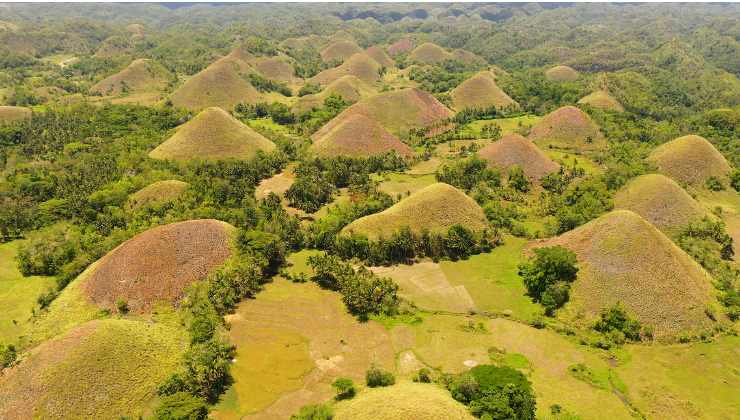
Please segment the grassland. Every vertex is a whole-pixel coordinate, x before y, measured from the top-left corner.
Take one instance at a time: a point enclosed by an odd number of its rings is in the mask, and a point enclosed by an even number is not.
[[[33,309],[37,307],[36,298],[42,293],[55,286],[54,278],[41,276],[23,277],[18,270],[15,258],[21,241],[8,242],[0,245],[0,308],[3,308],[0,318],[0,343],[8,344],[16,343],[21,336],[27,333]]]
[[[396,198],[398,195],[405,196],[416,192],[426,187],[435,183],[436,179],[434,174],[415,175],[402,173],[389,173],[381,176],[377,176],[376,180],[382,181],[378,189]]]
[[[524,116],[486,120],[480,120],[474,121],[466,125],[462,129],[461,134],[466,135],[472,135],[473,137],[480,138],[484,136],[482,131],[485,126],[492,124],[498,125],[501,129],[503,135],[510,134],[521,128],[531,127],[537,123],[542,118],[535,115],[526,115]]]

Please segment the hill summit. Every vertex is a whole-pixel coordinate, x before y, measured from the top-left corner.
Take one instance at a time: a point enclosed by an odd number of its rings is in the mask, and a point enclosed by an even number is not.
[[[445,60],[452,59],[453,55],[438,45],[430,42],[426,42],[415,48],[409,55],[409,61],[421,64],[434,64]]]
[[[623,112],[625,107],[605,90],[598,90],[582,98],[578,102],[578,104],[583,104],[591,106],[595,108],[618,112]]]
[[[353,55],[339,66],[334,68],[328,69],[321,72],[309,80],[312,84],[327,85],[340,78],[349,75],[354,76],[366,83],[373,83],[379,80],[380,76],[381,65],[367,54],[362,52]]]
[[[535,144],[518,134],[507,134],[499,140],[492,143],[478,151],[479,156],[488,161],[490,165],[496,167],[506,170],[515,165],[520,166],[528,178],[539,181],[543,177],[559,169],[559,165],[548,158]]]
[[[559,65],[549,69],[545,72],[545,76],[548,80],[557,82],[576,81],[579,77],[579,73],[571,67],[563,65]]]
[[[460,111],[467,108],[485,109],[493,107],[499,108],[504,108],[508,106],[518,106],[518,104],[501,89],[498,86],[493,75],[490,71],[483,71],[466,80],[451,91],[451,95],[454,109]]]
[[[335,80],[326,86],[321,92],[300,97],[293,107],[294,112],[300,114],[309,111],[313,108],[319,108],[323,106],[326,99],[333,94],[339,95],[346,101],[350,103],[354,103],[365,97],[370,96],[373,91],[372,87],[355,76],[351,75],[345,75]]]
[[[353,41],[344,39],[340,39],[330,44],[320,52],[321,57],[324,62],[329,62],[337,60],[340,61],[344,61],[355,54],[363,52],[363,50]]]
[[[136,59],[123,70],[102,80],[93,86],[89,91],[105,96],[115,96],[125,93],[137,93],[141,92],[162,90],[167,84],[172,75],[161,65],[149,59]]]
[[[533,127],[529,135],[529,139],[544,145],[551,145],[559,148],[572,149],[592,149],[599,148],[603,141],[603,137],[597,124],[584,112],[578,108],[573,106],[564,106],[548,114]]]
[[[309,150],[321,156],[341,156],[364,157],[381,154],[395,150],[399,155],[410,158],[413,154],[411,149],[396,137],[387,131],[375,121],[362,114],[353,114],[339,123],[322,137],[315,140]]]
[[[276,146],[269,140],[242,123],[220,108],[212,107],[202,111],[194,118],[178,128],[174,135],[150,152],[149,156],[154,159],[173,160],[180,161],[196,159],[252,159],[258,151],[271,152]]]
[[[731,169],[729,164],[722,154],[705,138],[695,135],[686,135],[661,145],[652,151],[648,157],[648,161],[654,164],[658,167],[659,172],[679,182],[694,185],[701,185],[711,176],[723,179],[727,177]]]

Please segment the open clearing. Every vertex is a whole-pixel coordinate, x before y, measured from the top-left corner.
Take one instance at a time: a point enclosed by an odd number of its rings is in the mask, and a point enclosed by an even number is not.
[[[418,175],[407,173],[389,173],[384,175],[378,180],[382,180],[379,189],[395,198],[397,195],[405,196],[418,191],[437,182],[434,173],[430,173]],[[422,168],[421,171],[429,171],[429,169]],[[430,166],[435,164],[433,162]]]

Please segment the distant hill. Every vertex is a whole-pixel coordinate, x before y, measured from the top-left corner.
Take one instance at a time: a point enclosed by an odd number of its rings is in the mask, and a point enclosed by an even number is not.
[[[371,46],[365,50],[365,53],[372,58],[382,66],[387,68],[392,67],[396,64],[386,53],[384,50],[377,46]]]
[[[459,111],[468,108],[486,109],[491,107],[502,108],[509,106],[518,106],[518,104],[513,100],[501,89],[496,84],[493,74],[489,71],[483,71],[466,80],[450,92],[453,104],[453,108]]]
[[[146,206],[164,203],[175,200],[191,185],[185,182],[176,180],[164,180],[155,182],[143,188],[129,196],[126,204],[127,208],[136,209]]]
[[[272,151],[275,147],[273,143],[220,108],[212,107],[202,111],[194,118],[178,128],[174,135],[149,153],[149,156],[154,159],[173,160],[179,161],[195,159],[252,159],[259,150],[266,152]]]
[[[116,96],[125,93],[136,93],[162,90],[167,84],[172,77],[168,70],[161,65],[149,59],[137,59],[121,71],[102,80],[93,86],[89,91],[105,96]]]
[[[548,80],[557,82],[576,81],[579,77],[579,73],[571,67],[563,65],[559,65],[549,69],[545,72],[545,76]]]
[[[412,231],[419,233],[426,228],[431,232],[445,233],[452,225],[459,224],[475,231],[480,231],[486,228],[487,221],[481,207],[472,199],[456,188],[444,183],[434,183],[410,195],[384,211],[357,219],[342,230],[342,234],[364,234],[371,238],[382,236],[386,237],[406,226],[410,227]]]
[[[354,41],[346,40],[340,40],[333,42],[323,49],[320,53],[322,60],[326,62],[329,62],[337,60],[343,62],[355,54],[363,52],[363,51]]]
[[[675,233],[679,229],[686,226],[691,221],[706,215],[706,213],[696,201],[672,179],[659,174],[649,174],[637,177],[624,186],[614,197],[615,208],[633,211],[666,233]]]
[[[409,61],[421,64],[434,64],[445,60],[452,59],[453,55],[438,45],[430,42],[426,42],[415,48],[409,55]]]
[[[382,66],[376,61],[364,52],[353,55],[342,64],[337,67],[325,70],[321,72],[308,81],[312,83],[322,85],[327,85],[336,80],[347,75],[354,76],[366,83],[374,83],[380,79],[380,71]]]
[[[0,106],[0,124],[6,124],[24,120],[30,118],[32,114],[32,110],[30,108],[14,106]]]
[[[346,109],[312,135],[312,139],[320,138],[345,119],[354,114],[361,114],[377,122],[394,135],[398,135],[402,132],[406,132],[412,128],[425,127],[452,116],[452,112],[429,93],[413,88],[381,93],[362,100]]]
[[[388,46],[387,50],[389,55],[395,56],[412,51],[414,47],[414,43],[412,39],[407,37],[404,37],[393,43]]]
[[[687,135],[673,140],[659,146],[650,153],[647,160],[658,167],[659,172],[677,181],[701,187],[707,179],[712,176],[725,180],[731,169],[729,164],[722,154],[718,152],[710,142],[701,136],[693,135]]]
[[[130,39],[122,36],[115,35],[108,38],[103,41],[98,48],[94,56],[98,58],[111,58],[132,53],[132,44]]]
[[[607,92],[603,90],[598,90],[582,98],[577,102],[580,104],[585,104],[600,109],[618,112],[623,112],[624,108],[621,103]]]
[[[574,251],[577,255],[580,268],[576,282],[572,285],[570,301],[563,310],[563,317],[581,319],[576,321],[590,324],[602,310],[620,302],[644,325],[653,326],[656,338],[676,335],[683,332],[696,332],[712,326],[713,322],[704,311],[713,302],[712,279],[704,269],[660,231],[637,214],[626,210],[616,210],[556,238],[543,242],[546,246],[561,245]]]
[[[267,79],[288,83],[295,83],[299,81],[299,79],[295,74],[293,65],[288,58],[281,56],[277,56],[273,57],[261,57],[254,60],[254,66],[257,71]]]
[[[375,121],[361,114],[354,114],[338,124],[323,136],[315,140],[309,151],[318,155],[326,157],[341,156],[364,157],[381,154],[394,150],[400,155],[406,157],[412,157],[413,151],[396,137],[387,131]]]
[[[209,273],[221,265],[231,254],[231,238],[234,228],[225,222],[204,219],[174,223],[150,229],[125,242],[102,258],[85,279],[82,288],[90,301],[100,307],[115,311],[117,299],[126,301],[130,312],[146,313],[151,311],[157,302],[175,303],[182,297],[187,286],[196,281],[204,279]]]
[[[586,113],[574,106],[564,106],[548,114],[532,128],[528,137],[535,142],[560,148],[580,150],[599,149],[603,144],[603,137],[598,126]]]
[[[350,103],[354,103],[365,97],[371,96],[374,92],[372,87],[355,76],[351,75],[345,75],[335,80],[329,84],[319,93],[306,95],[299,98],[293,107],[293,112],[300,114],[308,111],[314,107],[319,108],[323,106],[325,99],[334,94],[341,96],[346,101]]]
[[[500,139],[486,146],[482,149],[478,151],[478,155],[482,158],[488,161],[490,165],[499,168],[506,170],[515,165],[521,167],[527,177],[538,182],[543,177],[559,169],[559,165],[548,158],[534,143],[518,134],[507,134]]]

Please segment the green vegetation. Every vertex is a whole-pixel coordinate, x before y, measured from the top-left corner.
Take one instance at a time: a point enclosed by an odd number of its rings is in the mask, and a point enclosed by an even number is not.
[[[372,366],[366,373],[366,385],[371,388],[380,387],[386,387],[395,384],[395,378],[393,374],[389,372],[383,370],[376,366]]]
[[[535,418],[536,403],[531,384],[523,374],[516,370],[509,367],[501,367],[490,365],[479,365],[472,368],[469,372],[450,379],[447,386],[455,399],[464,403],[470,407],[471,413],[480,418],[501,420],[508,419],[515,419],[522,420]]]
[[[355,396],[356,392],[355,388],[354,383],[351,379],[347,378],[338,378],[332,383],[332,387],[334,388],[336,392],[335,399],[338,400],[349,399]]]
[[[520,265],[519,272],[527,289],[528,294],[536,301],[541,303],[545,308],[547,314],[552,315],[556,309],[560,308],[568,301],[570,285],[576,278],[578,270],[576,266],[576,255],[571,251],[561,246],[534,248],[534,257],[527,262]]]

